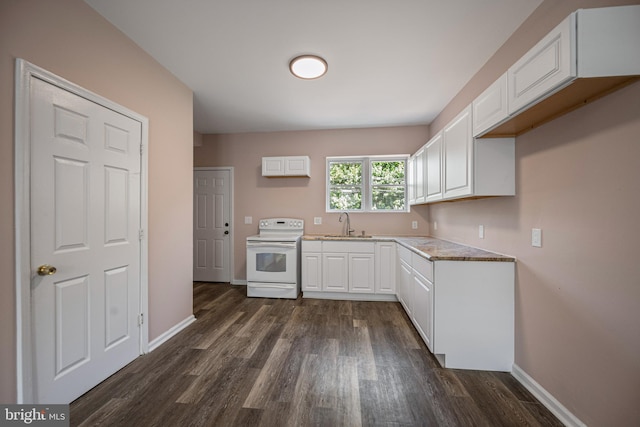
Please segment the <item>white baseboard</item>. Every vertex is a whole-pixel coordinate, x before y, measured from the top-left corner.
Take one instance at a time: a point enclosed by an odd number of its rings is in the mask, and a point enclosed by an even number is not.
[[[517,380],[530,392],[566,426],[573,427],[586,427],[586,425],[565,407],[552,395],[523,370],[514,363],[512,373],[513,377]]]
[[[191,315],[168,330],[159,336],[149,343],[148,351],[150,352],[154,350],[160,346],[171,338],[176,335],[191,324],[196,321],[195,315]]]

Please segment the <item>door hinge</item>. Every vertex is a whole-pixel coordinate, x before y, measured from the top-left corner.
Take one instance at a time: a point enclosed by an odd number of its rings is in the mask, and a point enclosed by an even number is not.
[[[144,150],[144,146],[141,142],[140,147],[140,154],[142,155]]]
[[[143,240],[144,236],[144,231],[145,230],[141,229],[139,231],[139,240]]]
[[[142,313],[140,313],[138,317],[138,326],[142,326],[144,323],[144,314]]]

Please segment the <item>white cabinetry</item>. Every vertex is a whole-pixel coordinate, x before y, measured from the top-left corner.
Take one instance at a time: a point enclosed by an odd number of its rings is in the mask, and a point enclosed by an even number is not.
[[[472,180],[473,140],[471,126],[471,108],[469,105],[453,120],[443,129],[443,180],[444,188],[443,197],[446,199],[471,195],[473,191]]]
[[[262,175],[268,177],[281,177],[288,176],[292,177],[297,176],[310,176],[310,158],[307,156],[283,156],[279,157],[262,157]]]
[[[398,278],[397,287],[398,299],[430,351],[436,356],[442,366],[449,368],[506,371],[511,371],[514,359],[514,297],[515,271],[513,262],[445,261],[439,260],[432,262],[416,253],[398,245]]]
[[[518,135],[609,93],[637,79],[640,74],[640,5],[630,5],[613,7],[581,9],[573,13],[566,18],[506,71],[506,93],[501,93],[505,88],[504,75],[474,101],[474,136],[500,137]],[[504,115],[502,96],[506,94],[508,115]]]
[[[411,263],[411,251],[403,247],[398,245],[397,249],[398,257],[398,272],[396,288],[397,288],[397,298],[409,316],[411,317],[413,296],[412,277],[413,277]]]
[[[431,202],[441,200],[443,196],[442,187],[442,137],[443,133],[440,132],[430,140],[425,146],[426,158],[426,163],[425,202]]]
[[[374,291],[378,294],[396,294],[396,242],[376,242],[375,247],[375,264]]]
[[[415,155],[409,157],[407,164],[407,196],[409,206],[416,204],[416,163],[417,159]]]
[[[302,289],[304,297],[341,299],[380,300],[392,301],[396,299],[395,294],[395,242],[381,242],[353,240],[303,240],[301,257]]]
[[[349,283],[349,292],[369,293],[373,293],[375,284],[374,280],[375,274],[374,261],[375,257],[374,253],[349,253],[348,258],[349,263],[348,267]]]
[[[509,116],[507,96],[507,73],[505,73],[472,102],[473,126],[473,135],[477,136],[490,129],[507,118]]]
[[[349,291],[348,274],[348,252],[347,243],[337,242],[323,242],[322,265],[322,291],[345,292]]]
[[[417,330],[429,349],[433,352],[434,297],[433,272],[433,263],[425,259],[414,253],[412,254],[413,292],[413,301],[412,320]]]
[[[302,241],[301,270],[302,291],[322,291],[322,242],[318,241]]]
[[[415,162],[414,170],[415,178],[415,185],[414,189],[415,193],[415,203],[420,204],[425,202],[425,193],[426,187],[425,183],[426,167],[426,152],[425,145],[416,152],[414,156]]]
[[[575,46],[572,42],[572,36],[575,37],[575,29],[576,21],[575,14],[571,14],[539,42],[526,54],[512,66],[508,69],[508,106],[509,114],[514,114],[521,109],[552,91],[560,88],[571,81],[576,75],[576,55]]]

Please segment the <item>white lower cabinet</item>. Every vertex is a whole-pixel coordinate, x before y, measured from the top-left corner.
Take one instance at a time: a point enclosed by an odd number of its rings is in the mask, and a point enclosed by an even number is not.
[[[413,298],[414,304],[412,312],[412,319],[415,326],[428,348],[433,352],[433,337],[434,303],[433,266],[432,262],[420,257],[416,253],[412,254],[413,272]]]
[[[379,300],[392,301],[396,300],[395,253],[395,242],[352,241],[346,240],[303,240],[301,258],[301,286],[304,297],[340,299],[367,300]]]
[[[348,253],[322,253],[322,290],[326,291],[341,292],[345,292],[349,290],[348,275]]]
[[[442,366],[448,368],[485,370],[511,372],[514,359],[514,296],[515,268],[513,262],[447,261],[430,261],[418,254],[398,245],[398,271],[397,296],[415,327],[429,349],[436,357]]]
[[[376,242],[375,251],[375,258],[374,262],[375,266],[374,283],[374,291],[378,294],[396,294],[396,242]]]

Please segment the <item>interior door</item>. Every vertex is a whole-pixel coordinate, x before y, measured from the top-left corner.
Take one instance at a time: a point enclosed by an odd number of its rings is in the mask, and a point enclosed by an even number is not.
[[[140,169],[141,123],[109,109],[33,77],[30,92],[31,177],[31,288],[34,377],[34,398],[36,403],[69,403],[137,357],[140,349],[140,328],[138,324],[140,305],[140,214],[141,210]]]
[[[229,282],[231,277],[230,268],[230,217],[231,213],[230,198],[230,188],[231,170],[194,170],[194,269],[193,273],[194,281],[217,282]]]

